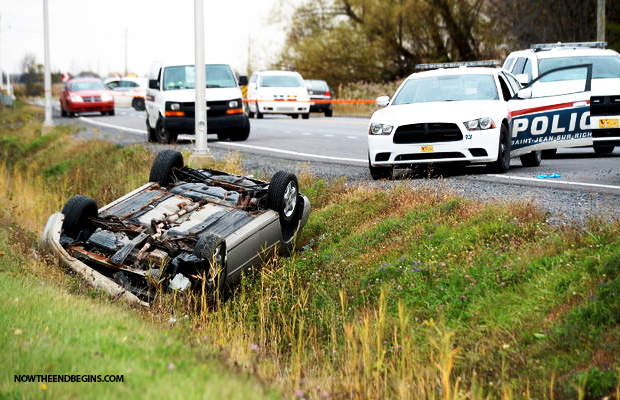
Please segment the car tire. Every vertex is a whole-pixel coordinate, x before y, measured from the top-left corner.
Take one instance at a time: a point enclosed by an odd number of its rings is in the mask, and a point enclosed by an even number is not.
[[[173,143],[176,139],[176,135],[172,133],[164,128],[162,119],[160,117],[156,123],[155,132],[155,136],[158,143],[167,144]]]
[[[325,117],[332,117],[333,115],[333,110],[331,109],[326,109],[324,113]]]
[[[267,207],[279,213],[281,221],[288,223],[294,220],[297,214],[297,199],[299,191],[298,188],[299,186],[297,178],[294,174],[283,171],[278,171],[273,176],[270,182],[267,194]]]
[[[511,141],[508,129],[505,124],[502,124],[500,130],[500,136],[498,146],[498,153],[497,160],[489,165],[492,172],[499,173],[504,173],[508,171],[510,167],[510,155]]]
[[[224,237],[214,233],[206,232],[200,236],[193,251],[194,255],[204,261],[205,269],[197,272],[200,274],[204,271],[206,275],[208,295],[213,295],[217,298],[222,298],[224,294],[226,278],[226,243]]]
[[[263,119],[263,113],[260,112],[258,107],[258,103],[256,103],[256,118],[259,119]]]
[[[594,152],[599,155],[609,154],[613,152],[615,148],[615,146],[594,146]]]
[[[218,132],[217,135],[218,141],[225,141],[229,139],[230,137],[228,132],[220,131],[222,132]]]
[[[555,158],[557,154],[557,149],[545,149],[547,150],[542,150],[542,158],[544,159],[548,159]]]
[[[108,111],[100,111],[101,115],[104,116],[108,115]]]
[[[148,115],[147,116],[146,120],[147,136],[147,141],[150,142],[155,142],[157,141],[156,130],[150,126]]]
[[[254,118],[255,113],[250,110],[249,105],[248,107],[248,118]]]
[[[232,131],[228,133],[228,138],[232,141],[244,141],[248,139],[250,132],[250,125],[249,121],[246,121],[246,124],[241,128],[237,130]]]
[[[174,169],[181,169],[184,165],[183,157],[180,152],[173,150],[164,150],[158,153],[152,165],[149,176],[149,182],[155,182],[161,187],[165,187],[172,183],[176,182],[176,178],[174,174]]]
[[[299,115],[300,114],[291,114],[291,117],[294,119],[298,119]]]
[[[61,117],[67,117],[68,115],[67,111],[63,108],[61,106]]]
[[[132,101],[132,107],[137,111],[144,111],[145,109],[145,103],[144,99],[140,98],[134,98]]]
[[[86,240],[94,231],[94,225],[91,219],[98,216],[98,208],[96,202],[91,198],[81,195],[75,195],[66,203],[62,210],[64,217],[62,228],[64,235],[76,240]]]
[[[302,119],[307,119],[305,120],[309,119],[310,115],[309,111],[308,113],[300,114],[302,115]]]
[[[542,151],[533,151],[531,152],[520,156],[520,158],[521,162],[524,167],[537,167],[541,164],[542,156]]]
[[[69,111],[68,110],[68,114],[69,118],[73,118],[77,116],[77,114],[73,112]]]
[[[391,179],[393,176],[393,168],[391,167],[373,167],[371,164],[370,160],[370,156],[368,153],[368,161],[369,171],[371,176],[373,180],[387,179]]]

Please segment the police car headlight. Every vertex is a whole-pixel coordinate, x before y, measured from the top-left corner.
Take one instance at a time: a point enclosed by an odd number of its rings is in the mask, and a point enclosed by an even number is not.
[[[388,135],[392,133],[393,127],[392,125],[388,125],[375,123],[371,123],[370,125],[369,132],[370,135]]]
[[[237,100],[233,100],[228,102],[228,107],[232,109],[235,108],[239,108],[240,106],[238,101]]]
[[[180,110],[180,104],[178,103],[171,103],[170,105],[170,109],[174,111],[179,110]]]
[[[483,117],[485,118],[481,118],[464,122],[465,127],[469,130],[471,131],[476,130],[486,130],[495,128],[496,126],[494,122],[491,118],[487,117]]]

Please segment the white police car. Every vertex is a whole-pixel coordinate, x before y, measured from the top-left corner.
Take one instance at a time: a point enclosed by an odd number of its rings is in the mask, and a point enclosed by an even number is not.
[[[410,75],[400,86],[391,100],[386,96],[378,97],[377,103],[386,107],[373,113],[368,128],[368,151],[369,169],[373,180],[390,177],[395,167],[409,167],[416,164],[459,162],[487,164],[492,171],[502,173],[509,169],[511,157],[520,157],[523,166],[538,166],[541,161],[541,150],[579,145],[588,141],[589,116],[586,98],[590,92],[592,65],[555,69],[541,76],[524,90],[513,75],[501,68],[479,67],[490,62],[468,63],[422,64],[419,69],[440,68]]]
[[[496,65],[493,61],[472,63],[421,64],[418,69],[440,68],[412,74],[400,85],[391,102],[387,96],[378,97],[377,103],[386,107],[374,113],[369,124],[368,147],[369,167],[371,175],[374,179],[389,177],[392,173],[392,167],[407,167],[413,164],[454,162],[487,163],[496,172],[506,172],[510,163],[510,131],[508,102],[521,87],[513,75],[499,68],[481,67]],[[524,155],[525,164],[536,163],[531,156]]]
[[[611,153],[616,145],[620,145],[620,130],[618,126],[620,111],[620,55],[615,51],[606,48],[607,42],[581,42],[577,43],[565,43],[533,44],[530,49],[515,51],[509,54],[504,63],[503,67],[513,73],[521,83],[527,84],[545,72],[561,67],[585,64],[593,64],[592,76],[591,93],[592,98],[587,100],[591,105],[592,144],[597,155]]]

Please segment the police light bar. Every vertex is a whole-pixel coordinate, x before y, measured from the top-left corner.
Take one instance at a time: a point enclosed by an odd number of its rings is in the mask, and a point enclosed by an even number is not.
[[[577,42],[567,43],[557,42],[559,43],[535,44],[531,45],[530,49],[532,49],[536,51],[541,50],[555,48],[600,48],[604,49],[607,48],[607,42]]]
[[[427,70],[445,68],[471,67],[496,67],[501,65],[500,61],[494,60],[487,60],[483,61],[459,62],[438,63],[426,64],[418,64],[415,66],[416,70]]]

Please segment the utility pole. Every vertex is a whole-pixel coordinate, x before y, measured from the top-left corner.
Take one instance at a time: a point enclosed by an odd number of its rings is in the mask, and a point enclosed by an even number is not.
[[[598,0],[597,9],[597,41],[601,42],[605,40],[605,17],[606,19],[605,12],[605,0]]]
[[[207,141],[207,116],[205,91],[206,83],[206,78],[204,48],[204,13],[203,0],[194,0],[195,47],[195,134],[196,138],[195,143],[195,147],[189,161],[194,168],[205,168],[213,159],[209,152]]]
[[[124,75],[127,76],[128,74],[127,60],[128,56],[128,30],[126,27],[125,32],[125,54]]]
[[[44,80],[45,102],[45,119],[43,125],[43,133],[46,133],[46,128],[49,128],[53,126],[52,115],[52,107],[51,100],[52,90],[50,70],[50,60],[49,39],[48,6],[48,0],[44,0]]]

